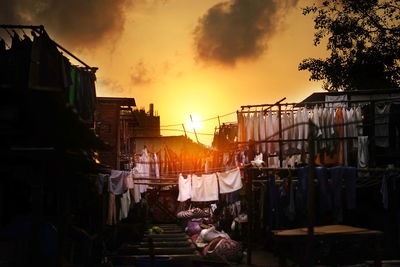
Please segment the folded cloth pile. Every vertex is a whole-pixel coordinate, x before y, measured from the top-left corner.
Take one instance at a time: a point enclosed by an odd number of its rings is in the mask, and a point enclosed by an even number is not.
[[[222,259],[227,261],[240,262],[242,259],[242,247],[240,243],[234,240],[219,236],[221,237],[214,238],[208,245],[204,247],[203,251],[203,255],[208,258],[218,260]]]
[[[180,219],[187,219],[200,218],[209,217],[210,215],[209,213],[199,208],[195,208],[190,210],[182,211],[177,213],[177,218]]]
[[[198,234],[202,231],[202,229],[200,225],[202,222],[202,220],[200,219],[194,219],[187,222],[187,227],[186,225],[185,231],[191,236]]]

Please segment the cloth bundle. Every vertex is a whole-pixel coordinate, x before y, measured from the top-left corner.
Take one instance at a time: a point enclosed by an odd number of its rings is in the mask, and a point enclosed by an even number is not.
[[[210,214],[199,208],[195,208],[190,210],[182,211],[177,213],[177,218],[180,219],[184,219],[188,220],[189,219],[200,218],[209,217],[210,215]]]
[[[222,237],[217,237],[211,241],[208,245],[204,247],[203,251],[203,255],[208,258],[217,260],[224,259],[228,261],[240,262],[242,258],[243,253],[242,252],[242,247],[240,243],[236,241]]]

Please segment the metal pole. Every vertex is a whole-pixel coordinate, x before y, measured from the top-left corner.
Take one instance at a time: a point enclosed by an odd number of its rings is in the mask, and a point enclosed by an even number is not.
[[[252,250],[253,232],[253,228],[254,214],[253,209],[254,201],[254,197],[252,188],[254,175],[254,171],[255,170],[250,167],[249,166],[246,170],[247,176],[247,182],[246,192],[248,204],[248,209],[247,236],[247,265],[251,265],[252,263]],[[254,158],[254,156],[255,146],[253,142],[249,147],[249,156],[250,158]]]
[[[218,114],[218,118],[219,128],[221,128],[220,118]]]
[[[199,142],[198,137],[196,131],[196,130],[193,123],[192,115],[190,113],[190,117],[193,127],[193,131],[194,131],[197,142],[198,144]]]
[[[279,155],[280,167],[284,167],[282,166],[283,160],[283,155],[282,146],[283,148],[282,141],[282,125],[281,110],[281,106],[282,105],[278,104],[278,113],[279,131]]]
[[[306,261],[308,262],[307,266],[313,266],[314,264],[313,258],[314,238],[315,211],[315,196],[314,187],[315,165],[315,126],[311,120],[309,120],[309,158],[308,180],[307,209],[308,224],[307,228],[308,236],[307,257]]]
[[[185,134],[185,137],[187,137],[187,135],[184,124],[182,124],[183,129]]]

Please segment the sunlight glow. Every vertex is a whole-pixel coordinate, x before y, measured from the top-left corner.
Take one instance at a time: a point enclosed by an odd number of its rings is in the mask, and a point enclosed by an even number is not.
[[[193,122],[191,121],[190,114],[189,115],[185,117],[185,126],[187,130],[192,132],[195,130],[198,132],[203,129],[203,125],[202,118],[199,114],[193,113],[191,114],[193,121]]]

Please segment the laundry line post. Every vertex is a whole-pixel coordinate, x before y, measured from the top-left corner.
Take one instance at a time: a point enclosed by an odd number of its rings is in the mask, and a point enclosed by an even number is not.
[[[282,168],[283,166],[283,143],[282,136],[283,138],[282,129],[282,110],[280,102],[278,105],[278,113],[279,131],[279,167]]]
[[[307,250],[306,258],[307,266],[313,266],[314,264],[313,252],[314,246],[314,235],[315,213],[315,186],[314,182],[315,174],[315,147],[316,127],[310,118],[309,121],[309,134],[308,138],[309,146],[309,160],[307,188],[308,189],[307,194],[307,231],[308,235]]]
[[[246,190],[248,209],[247,213],[248,217],[247,228],[247,257],[246,261],[247,265],[251,265],[252,263],[252,250],[253,232],[254,210],[253,212],[254,201],[253,186],[254,170],[251,165],[247,167],[245,172],[247,175],[247,185]],[[255,152],[255,145],[252,139],[249,148],[249,156],[251,159],[254,158]]]
[[[182,124],[182,125],[184,132],[186,139],[187,137],[187,135],[185,127],[183,123]]]
[[[198,144],[199,142],[197,134],[195,127],[193,123],[192,115],[190,113],[190,118],[193,126],[193,130],[197,141]]]

